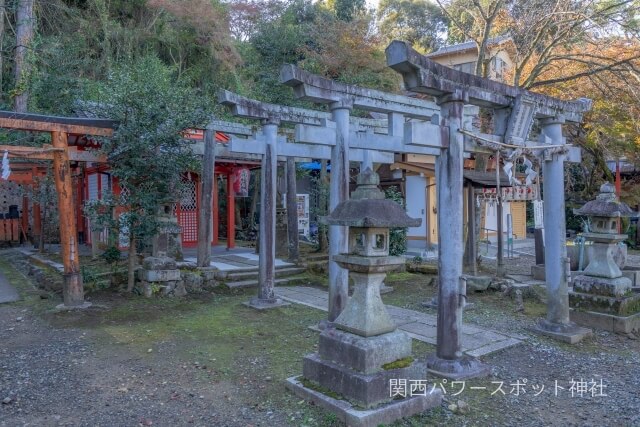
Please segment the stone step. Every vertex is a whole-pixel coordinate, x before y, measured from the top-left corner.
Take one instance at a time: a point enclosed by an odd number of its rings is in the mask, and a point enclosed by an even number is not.
[[[238,281],[233,281],[224,283],[224,287],[225,286],[230,289],[234,289],[247,288],[258,287],[258,278],[253,279]],[[291,284],[297,284],[295,283],[302,279],[298,277],[285,277],[281,278],[276,278],[273,283],[277,286],[283,286]]]
[[[257,269],[251,269],[249,270],[239,271],[235,270],[227,273],[227,274],[224,280],[228,282],[243,281],[249,280],[253,280],[257,279],[259,274]],[[275,277],[286,277],[300,274],[306,271],[304,268],[287,266],[283,266],[281,267],[276,267],[275,272]]]

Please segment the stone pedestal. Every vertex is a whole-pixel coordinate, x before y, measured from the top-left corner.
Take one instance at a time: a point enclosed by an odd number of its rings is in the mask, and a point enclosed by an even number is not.
[[[588,266],[584,269],[583,274],[589,276],[608,278],[616,278],[622,275],[619,264],[624,265],[626,261],[626,256],[621,255],[618,243],[626,239],[627,235],[615,234],[589,233],[583,233],[584,238],[593,242],[588,251]]]
[[[138,271],[138,277],[143,293],[146,297],[150,297],[157,292],[165,296],[185,296],[187,292],[181,279],[181,272],[177,267],[176,262],[173,258],[165,257],[148,257],[143,260],[143,268]]]
[[[391,422],[403,416],[409,416],[440,405],[442,400],[441,392],[426,383],[427,370],[424,362],[414,361],[411,356],[411,339],[405,332],[393,331],[374,336],[365,337],[329,327],[320,333],[319,352],[304,357],[302,377],[289,379],[287,386],[299,395],[311,400],[331,410],[350,426],[376,426],[382,423]],[[399,396],[393,388],[394,384],[402,384],[404,380],[408,388]],[[421,384],[421,390],[415,388],[417,384]]]
[[[613,332],[626,334],[635,329],[640,329],[640,292],[631,289],[632,281],[626,277],[605,278],[580,275],[573,280],[573,291],[569,295],[569,299],[572,310],[570,315],[572,320],[584,325]]]

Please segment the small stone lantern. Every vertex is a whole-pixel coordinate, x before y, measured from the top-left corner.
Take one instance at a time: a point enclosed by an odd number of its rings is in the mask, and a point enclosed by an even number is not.
[[[590,221],[590,232],[583,233],[584,238],[593,242],[593,250],[590,257],[590,261],[583,274],[590,276],[609,278],[622,277],[622,272],[614,260],[613,255],[616,244],[625,240],[627,235],[618,233],[621,218],[633,216],[634,212],[625,204],[619,201],[615,193],[615,187],[609,183],[604,183],[600,189],[600,193],[596,199],[585,204],[582,208],[574,210],[575,214],[588,217]]]
[[[412,342],[407,333],[397,330],[380,297],[380,286],[388,271],[405,262],[403,257],[389,256],[389,228],[419,226],[422,220],[409,218],[400,205],[384,198],[384,194],[378,189],[379,178],[371,169],[367,169],[358,176],[357,187],[350,199],[339,204],[330,215],[322,219],[327,225],[350,226],[348,253],[334,255],[332,260],[348,270],[355,284],[354,292],[342,312],[333,323],[321,332],[317,353],[307,355],[303,361],[303,380],[296,376],[288,380],[289,387],[298,394],[334,412],[348,425],[376,425],[421,412],[441,405],[442,398],[440,391],[420,393],[397,400],[389,391],[395,381],[417,379],[426,380],[427,364],[411,357]],[[305,381],[314,385],[309,388]],[[318,388],[332,393],[320,392]],[[339,401],[335,395],[342,396]]]
[[[622,217],[634,216],[634,212],[625,204],[619,201],[615,194],[615,189],[612,184],[606,183],[601,186],[597,199],[587,203],[581,208],[574,211],[578,215],[588,216],[591,223],[591,231],[583,234],[585,239],[593,242],[588,265],[583,272],[572,280],[573,291],[568,294],[571,310],[571,320],[584,325],[621,333],[628,333],[640,326],[640,294],[631,289],[631,280],[623,275],[613,256],[616,245],[626,239],[627,235],[618,233],[618,228]]]

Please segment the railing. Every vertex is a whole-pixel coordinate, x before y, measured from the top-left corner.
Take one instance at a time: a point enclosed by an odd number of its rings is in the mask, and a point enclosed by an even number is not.
[[[513,243],[514,237],[514,233],[507,231],[503,231],[503,240],[506,244],[506,253],[507,257],[513,257],[514,251]],[[481,229],[483,232],[484,240],[486,244],[486,249],[488,253],[490,243],[489,236],[489,232],[494,232],[497,237],[498,230],[482,227]]]

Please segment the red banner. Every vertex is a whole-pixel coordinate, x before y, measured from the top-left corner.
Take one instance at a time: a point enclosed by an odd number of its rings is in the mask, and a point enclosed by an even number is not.
[[[233,177],[233,189],[236,197],[249,197],[250,171],[248,168],[239,168],[234,170]]]

